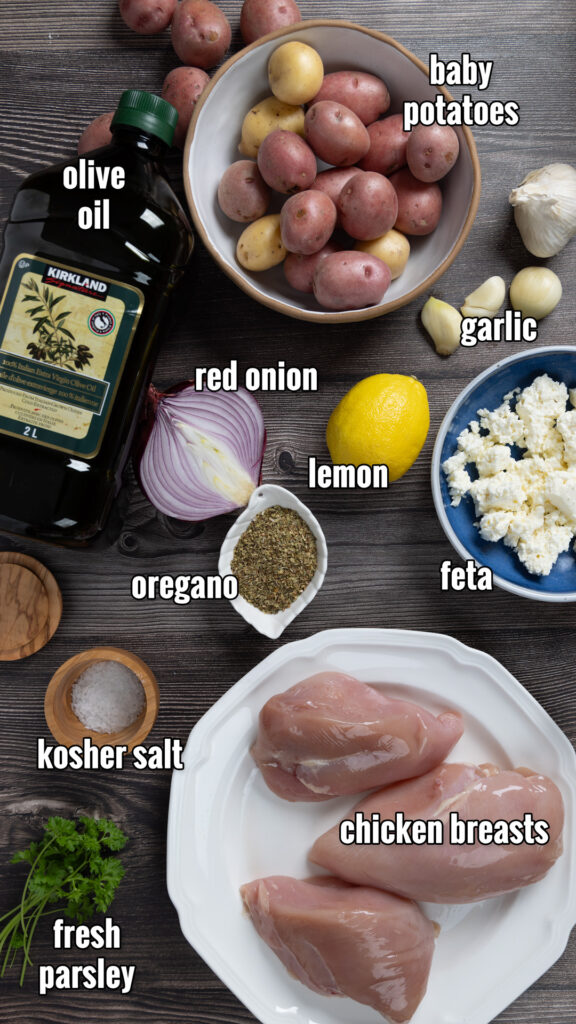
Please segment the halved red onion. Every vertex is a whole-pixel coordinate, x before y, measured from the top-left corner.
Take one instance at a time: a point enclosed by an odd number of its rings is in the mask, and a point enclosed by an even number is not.
[[[246,505],[259,480],[265,442],[265,428],[260,408],[252,395],[241,387],[235,392],[196,391],[191,381],[178,385],[163,394],[151,388],[147,416],[153,422],[139,464],[139,479],[144,492],[157,509],[172,517],[188,521],[199,521],[232,511]]]

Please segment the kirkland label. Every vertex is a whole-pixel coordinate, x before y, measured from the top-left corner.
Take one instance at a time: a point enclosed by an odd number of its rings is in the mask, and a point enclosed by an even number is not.
[[[66,452],[90,458],[97,454],[117,387],[143,306],[143,294],[139,289],[105,278],[96,277],[84,270],[22,254],[15,259],[0,309],[0,432]]]

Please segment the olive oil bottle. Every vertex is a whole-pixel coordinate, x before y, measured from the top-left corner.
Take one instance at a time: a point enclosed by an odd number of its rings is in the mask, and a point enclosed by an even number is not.
[[[0,272],[0,529],[67,544],[85,544],[102,531],[120,485],[141,400],[149,382],[161,324],[171,293],[192,253],[193,239],[187,219],[159,163],[171,144],[177,117],[174,107],[158,97],[135,89],[123,93],[112,123],[112,144],[29,176],[17,192],[5,232]]]

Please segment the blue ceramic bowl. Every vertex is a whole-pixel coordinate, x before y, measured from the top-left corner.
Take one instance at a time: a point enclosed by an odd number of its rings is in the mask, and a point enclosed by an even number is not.
[[[445,474],[442,469],[443,462],[457,451],[457,437],[477,415],[480,408],[495,409],[500,405],[505,395],[516,387],[525,388],[539,375],[546,373],[555,380],[564,382],[568,388],[576,388],[576,346],[553,346],[534,349],[502,360],[479,375],[466,387],[448,411],[438,432],[432,460],[432,488],[435,507],[442,526],[448,538],[460,556],[492,569],[495,584],[515,594],[541,601],[562,602],[576,601],[576,554],[572,548],[560,555],[550,574],[543,577],[533,575],[527,571],[513,550],[500,541],[496,543],[483,540],[474,524],[477,518],[472,497],[465,497],[457,507],[452,507]]]

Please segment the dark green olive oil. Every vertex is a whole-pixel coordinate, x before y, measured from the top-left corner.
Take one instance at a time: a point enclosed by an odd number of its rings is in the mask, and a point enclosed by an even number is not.
[[[123,94],[112,125],[113,139],[111,145],[29,176],[17,192],[5,233],[0,272],[0,529],[71,545],[87,543],[102,531],[119,488],[140,404],[151,375],[160,329],[171,294],[191,254],[193,242],[188,221],[162,169],[161,160],[171,143],[177,113],[169,104],[153,95],[133,90]]]

